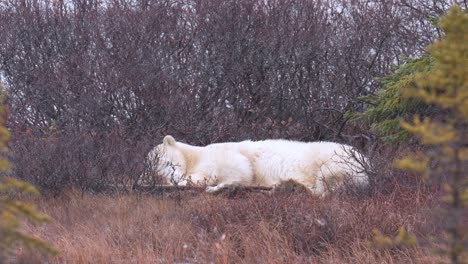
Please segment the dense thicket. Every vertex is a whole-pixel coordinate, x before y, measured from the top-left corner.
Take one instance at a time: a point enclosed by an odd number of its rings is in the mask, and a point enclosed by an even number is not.
[[[309,1],[241,1],[219,0],[210,1],[124,0],[82,0],[62,1],[30,0],[12,1],[0,2],[0,76],[8,90],[11,109],[11,128],[15,137],[13,147],[16,177],[32,180],[40,185],[58,189],[73,184],[88,188],[100,188],[112,177],[123,183],[132,182],[135,176],[141,173],[141,161],[149,148],[165,134],[169,133],[185,141],[196,144],[242,139],[285,138],[308,140],[328,139],[351,142],[360,131],[348,126],[343,112],[360,107],[359,97],[376,91],[380,87],[375,78],[389,74],[394,64],[401,64],[402,56],[411,57],[422,54],[424,47],[438,37],[438,31],[429,21],[443,13],[453,1],[352,1],[339,0]]]

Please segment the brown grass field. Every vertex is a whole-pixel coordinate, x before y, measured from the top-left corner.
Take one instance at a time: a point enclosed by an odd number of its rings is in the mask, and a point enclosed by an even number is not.
[[[436,242],[434,237],[441,233],[436,220],[437,204],[432,193],[394,188],[392,192],[371,195],[346,194],[329,196],[322,199],[303,193],[239,193],[233,196],[196,193],[166,196],[155,196],[138,194],[106,195],[82,194],[72,190],[57,198],[43,197],[35,200],[39,208],[53,218],[51,222],[38,228],[27,224],[25,230],[48,241],[62,253],[52,257],[41,256],[19,249],[13,262],[24,263],[441,263],[444,259],[433,254],[431,250]],[[372,229],[377,228],[384,234],[394,235],[401,226],[418,237],[418,246],[406,247],[379,248],[373,240]]]

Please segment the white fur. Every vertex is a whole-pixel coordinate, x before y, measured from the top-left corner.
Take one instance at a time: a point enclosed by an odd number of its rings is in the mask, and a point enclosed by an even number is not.
[[[150,152],[149,159],[154,161],[158,156],[157,171],[173,184],[185,185],[189,183],[202,186],[207,185],[207,192],[214,192],[228,185],[255,185],[273,187],[283,181],[294,180],[308,187],[315,193],[321,195],[342,185],[346,181],[354,184],[367,185],[368,178],[360,164],[352,156],[363,157],[350,146],[331,142],[312,142],[308,143],[284,140],[245,141],[234,143],[221,143],[213,144],[203,147],[193,146],[176,141],[172,136],[166,136],[162,143]]]

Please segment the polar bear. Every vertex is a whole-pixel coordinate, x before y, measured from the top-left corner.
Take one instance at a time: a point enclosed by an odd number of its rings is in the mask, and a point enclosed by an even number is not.
[[[204,146],[194,146],[176,141],[173,137],[168,135],[164,137],[163,142],[154,148],[148,155],[149,161],[154,161],[157,172],[174,185],[183,185],[192,184],[200,186],[207,186],[206,192],[215,192],[229,185],[256,186],[273,187],[285,181],[293,180],[308,187],[313,193],[321,195],[342,185],[346,182],[363,186],[368,185],[368,178],[361,163],[355,157],[360,157],[364,160],[361,154],[351,146],[330,142],[301,142],[286,140],[272,140],[217,143]]]

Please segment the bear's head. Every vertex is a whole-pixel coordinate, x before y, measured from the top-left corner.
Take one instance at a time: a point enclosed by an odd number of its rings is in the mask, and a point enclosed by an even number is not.
[[[157,172],[161,175],[171,183],[175,185],[186,185],[187,183],[185,178],[186,164],[185,158],[181,150],[178,146],[178,144],[172,136],[168,135],[163,138],[163,143],[158,145],[155,149],[158,162],[157,167]]]

